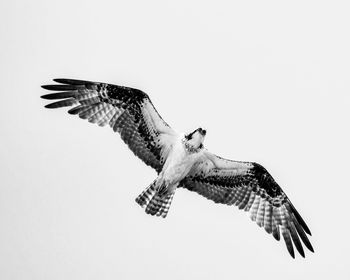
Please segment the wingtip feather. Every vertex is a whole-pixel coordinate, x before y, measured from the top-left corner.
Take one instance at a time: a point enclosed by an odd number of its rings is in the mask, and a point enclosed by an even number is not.
[[[313,254],[314,252],[314,250],[311,244],[310,243],[310,247],[307,248],[310,250]]]
[[[41,85],[41,88],[48,90],[51,90],[52,85]]]
[[[45,105],[45,108],[52,109],[64,107],[66,107],[78,104],[78,101],[77,101],[73,99],[65,99],[60,101],[59,101]]]
[[[58,108],[56,106],[52,105],[54,103],[51,103],[44,106],[44,107],[48,109],[53,109]]]
[[[68,84],[53,84],[49,85],[42,85],[41,87],[44,89],[52,91],[62,91],[75,90],[79,88],[78,85]]]
[[[291,207],[291,211],[294,215],[299,224],[301,225],[304,230],[308,235],[312,236],[311,232],[306,223],[296,209],[292,203],[288,200],[289,204],[290,205],[286,205]]]
[[[59,92],[47,94],[41,96],[41,98],[49,100],[64,99],[74,97],[76,93],[75,91],[67,91],[63,92]]]
[[[52,80],[54,81],[61,84],[68,85],[81,85],[90,84],[94,84],[94,82],[83,80],[74,79],[60,78],[56,78]]]

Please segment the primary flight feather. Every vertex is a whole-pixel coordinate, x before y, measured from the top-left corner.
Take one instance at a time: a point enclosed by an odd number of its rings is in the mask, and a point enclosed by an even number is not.
[[[250,214],[250,218],[267,232],[272,234],[276,240],[280,240],[281,233],[290,254],[294,259],[294,246],[302,257],[305,257],[302,243],[313,253],[313,248],[307,236],[311,234],[310,230],[287,196],[263,166],[253,162],[244,162],[228,160],[215,155],[206,150],[203,145],[206,131],[201,128],[187,134],[177,133],[161,118],[147,94],[137,89],[109,84],[96,82],[68,79],[53,79],[57,84],[41,86],[45,89],[55,92],[41,96],[50,100],[59,100],[44,106],[48,108],[73,107],[67,112],[102,126],[109,125],[114,131],[120,133],[122,139],[133,152],[137,156],[148,165],[155,169],[158,175],[151,185],[147,188],[136,198],[136,202],[145,208],[146,213],[157,216],[166,217],[173,197],[177,188],[184,188],[197,193],[215,202],[230,205],[234,205]]]

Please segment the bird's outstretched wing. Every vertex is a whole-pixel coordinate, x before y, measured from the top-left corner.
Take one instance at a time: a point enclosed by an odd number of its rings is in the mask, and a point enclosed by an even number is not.
[[[123,140],[133,152],[137,156],[147,164],[155,169],[158,173],[160,172],[177,134],[161,117],[157,112],[147,94],[137,89],[103,83],[68,79],[54,79],[58,84],[41,86],[45,89],[57,92],[41,96],[42,98],[52,100],[60,100],[45,106],[47,108],[56,108],[74,106],[68,112],[92,123],[96,123],[100,126],[110,125],[115,132],[119,132]]]
[[[230,205],[234,205],[250,213],[251,219],[257,223],[260,227],[264,227],[267,233],[272,233],[276,240],[280,240],[280,230],[284,239],[290,255],[294,258],[293,242],[300,255],[305,256],[301,240],[309,250],[313,252],[313,248],[306,234],[312,235],[310,230],[289,199],[283,191],[264,167],[256,163],[233,161],[221,158],[205,150],[203,157],[194,166],[188,175],[181,182],[180,186],[197,193],[215,202]]]

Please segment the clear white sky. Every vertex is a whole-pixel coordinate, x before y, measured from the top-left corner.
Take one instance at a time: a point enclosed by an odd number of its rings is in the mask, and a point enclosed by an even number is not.
[[[0,149],[0,280],[44,279],[202,279],[349,279],[349,182],[350,22],[348,1],[191,1],[1,1],[0,6],[1,142]],[[47,103],[38,97],[46,92],[38,86],[58,77],[64,77],[102,81],[139,88],[147,92],[164,119],[178,131],[188,131],[201,126],[207,129],[206,147],[219,155],[233,159],[259,162],[265,166],[284,189],[311,229],[315,254],[307,252],[306,258],[290,258],[283,242],[277,242],[235,208],[215,204],[196,194],[181,190],[176,193],[169,215],[165,220],[148,216],[133,200],[156,177],[155,172],[138,160],[111,129],[97,127],[65,113],[65,109],[52,111],[42,108]]]

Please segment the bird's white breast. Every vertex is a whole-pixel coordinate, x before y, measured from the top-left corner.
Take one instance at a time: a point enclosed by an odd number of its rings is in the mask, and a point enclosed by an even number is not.
[[[169,184],[174,184],[178,182],[184,178],[188,173],[194,164],[200,156],[202,152],[189,154],[185,149],[180,138],[172,148],[166,161],[162,171],[160,175],[161,175],[163,180],[164,180]]]

